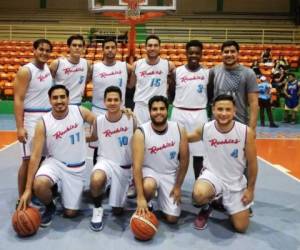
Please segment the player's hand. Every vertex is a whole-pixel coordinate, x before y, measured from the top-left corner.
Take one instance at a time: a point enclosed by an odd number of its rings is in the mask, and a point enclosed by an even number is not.
[[[134,115],[133,111],[129,108],[124,108],[121,110],[122,112],[123,113],[127,116],[128,120],[129,119],[134,116]]]
[[[20,129],[18,129],[17,132],[17,137],[19,142],[24,143],[26,142],[28,138],[28,134],[26,130],[27,129],[22,128]]]
[[[181,202],[181,189],[180,187],[174,186],[172,190],[171,191],[169,196],[172,197],[173,197],[173,203],[179,205]]]
[[[137,198],[137,207],[136,214],[142,216],[144,216],[148,214],[149,213],[148,204],[145,198]]]
[[[19,201],[19,203],[17,209],[18,210],[25,210],[28,206],[28,205],[31,200],[32,194],[31,190],[26,189],[22,195]]]
[[[247,188],[244,192],[241,200],[245,206],[252,202],[254,198],[254,191],[251,189]]]

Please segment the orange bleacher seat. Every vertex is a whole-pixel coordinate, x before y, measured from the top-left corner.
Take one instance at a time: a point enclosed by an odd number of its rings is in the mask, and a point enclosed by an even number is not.
[[[6,82],[3,87],[3,93],[5,97],[12,97],[14,94],[14,88],[13,83],[9,82]]]

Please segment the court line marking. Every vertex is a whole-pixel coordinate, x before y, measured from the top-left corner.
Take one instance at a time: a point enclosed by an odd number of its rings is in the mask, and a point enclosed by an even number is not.
[[[289,173],[292,172],[288,169],[278,164],[273,164],[270,162],[259,156],[256,157],[259,159],[268,165],[269,165],[274,168],[286,175],[298,182],[300,183],[300,180],[296,177]]]
[[[0,149],[0,153],[1,152],[16,144],[19,142],[17,141],[16,141],[12,143],[4,146],[4,147]]]

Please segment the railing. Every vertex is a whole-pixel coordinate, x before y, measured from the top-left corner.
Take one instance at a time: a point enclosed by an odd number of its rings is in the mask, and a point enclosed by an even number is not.
[[[236,40],[241,43],[258,43],[262,44],[269,43],[279,43],[300,44],[300,28],[291,29],[261,28],[213,28],[177,27],[170,27],[166,28],[159,26],[146,26],[146,30],[147,34],[155,33],[160,36],[163,42],[186,42],[192,39],[198,39],[206,43],[219,43],[229,39]],[[70,35],[78,33],[88,37],[91,28],[94,28],[99,31],[99,35],[105,35],[109,34],[117,36],[118,35],[123,34],[128,30],[128,26],[119,25],[113,22],[112,24],[103,26],[99,25],[93,26],[67,26],[59,25],[55,26],[51,25],[44,26],[40,25],[14,25],[0,25],[0,40],[33,40],[39,38],[46,38],[50,40],[65,41]]]

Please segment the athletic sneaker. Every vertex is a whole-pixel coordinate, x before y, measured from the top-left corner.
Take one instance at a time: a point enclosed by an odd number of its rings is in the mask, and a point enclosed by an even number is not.
[[[48,227],[52,222],[52,220],[55,214],[56,210],[56,207],[53,203],[53,206],[47,206],[46,205],[45,210],[41,217],[41,225],[39,226],[44,227]]]
[[[198,230],[202,230],[206,228],[207,226],[207,222],[209,217],[212,212],[212,209],[210,205],[207,209],[201,209],[194,222],[194,228]]]
[[[132,183],[131,183],[128,189],[127,194],[127,198],[132,199],[136,197],[136,192],[135,185]]]
[[[101,207],[97,208],[93,208],[93,213],[92,218],[90,224],[90,228],[94,231],[101,231],[103,228],[103,221],[102,223],[103,215],[103,208]]]

